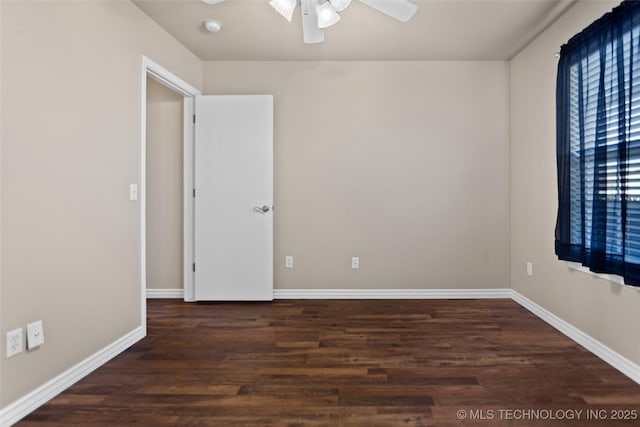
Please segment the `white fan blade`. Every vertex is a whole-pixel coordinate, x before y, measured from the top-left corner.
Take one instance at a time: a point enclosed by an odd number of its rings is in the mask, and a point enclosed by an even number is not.
[[[402,22],[407,22],[413,17],[417,10],[417,5],[406,0],[358,0],[368,6],[381,12]]]
[[[210,4],[208,5],[213,5],[221,2],[226,0],[201,0],[205,3]]]
[[[316,11],[316,7],[318,4],[318,0],[302,0],[301,3],[302,23],[304,43],[311,44],[320,43],[324,41],[324,29],[318,28],[318,16]]]

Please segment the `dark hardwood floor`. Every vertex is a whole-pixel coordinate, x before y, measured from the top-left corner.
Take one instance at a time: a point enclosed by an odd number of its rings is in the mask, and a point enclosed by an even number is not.
[[[176,425],[191,426],[454,426],[458,425],[569,426],[640,425],[640,386],[636,384],[511,300],[354,300],[276,301],[272,303],[235,303],[187,304],[180,301],[150,300],[148,306],[148,337],[24,419],[18,426],[126,426],[131,425],[154,426]]]

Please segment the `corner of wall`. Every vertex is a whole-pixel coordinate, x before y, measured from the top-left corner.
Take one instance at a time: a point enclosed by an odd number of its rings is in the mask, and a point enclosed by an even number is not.
[[[510,274],[511,288],[559,318],[636,364],[640,362],[640,337],[618,325],[640,323],[640,293],[633,289],[571,270],[554,255],[554,234],[557,198],[555,139],[555,83],[557,64],[555,54],[568,39],[617,5],[618,1],[580,1],[567,10],[563,15],[510,61],[510,171],[511,175],[510,204],[511,225]],[[527,274],[526,262],[533,264],[532,276]]]

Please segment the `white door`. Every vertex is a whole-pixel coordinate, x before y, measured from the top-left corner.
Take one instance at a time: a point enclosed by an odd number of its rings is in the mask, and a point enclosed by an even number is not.
[[[252,95],[247,96],[201,96],[196,98],[195,155],[194,244],[195,272],[195,300],[273,300],[273,95]]]

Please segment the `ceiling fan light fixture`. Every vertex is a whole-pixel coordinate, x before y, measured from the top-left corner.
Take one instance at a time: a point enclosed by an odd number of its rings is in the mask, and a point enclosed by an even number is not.
[[[291,23],[295,7],[300,4],[302,23],[303,40],[305,44],[312,44],[324,42],[325,29],[334,25],[342,19],[339,13],[349,7],[353,0],[268,0],[270,6]],[[385,15],[404,23],[410,20],[417,11],[418,6],[410,0],[357,0],[360,2]],[[225,1],[223,0],[201,0],[207,2],[212,1]]]
[[[290,22],[291,22],[293,14],[297,4],[297,0],[271,0],[269,3],[274,9]]]
[[[319,4],[316,8],[317,13],[318,17],[318,27],[322,29],[323,28],[327,28],[339,22],[341,18],[328,0],[322,4]]]
[[[341,12],[345,10],[351,3],[352,0],[329,0],[329,1],[333,7],[336,12]]]

